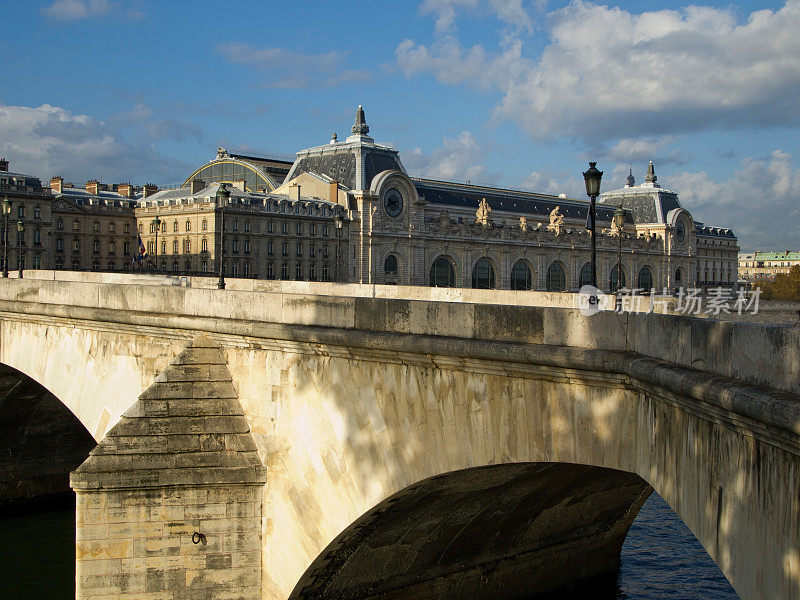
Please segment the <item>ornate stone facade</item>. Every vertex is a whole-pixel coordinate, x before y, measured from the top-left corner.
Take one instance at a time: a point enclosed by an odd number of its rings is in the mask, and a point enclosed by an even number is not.
[[[227,276],[237,277],[556,291],[576,291],[591,280],[590,253],[591,238],[586,229],[589,202],[560,196],[410,177],[394,148],[376,143],[370,134],[362,106],[358,108],[351,136],[298,152],[294,162],[230,154],[222,147],[211,161],[197,168],[180,188],[158,191],[154,187],[106,186],[90,180],[85,190],[64,184],[60,178],[52,179],[54,244],[41,252],[41,268],[120,271],[135,268],[185,274],[216,273],[219,262],[219,211],[215,199],[221,183],[231,187],[231,203],[226,209],[225,258]],[[644,184],[637,186],[631,173],[624,188],[601,194],[597,206],[597,277],[599,288],[611,289],[619,260],[625,287],[659,290],[698,285],[733,285],[737,279],[737,240],[730,229],[703,226],[679,203],[677,194],[661,187],[650,162]],[[623,231],[616,232],[611,220],[617,205],[626,210]],[[148,258],[137,261],[139,233]],[[154,219],[161,220],[157,235]]]

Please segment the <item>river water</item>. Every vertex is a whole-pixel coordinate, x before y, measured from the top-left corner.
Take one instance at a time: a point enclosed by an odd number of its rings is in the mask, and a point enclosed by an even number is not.
[[[616,589],[600,600],[654,600],[663,598],[693,600],[737,600],[737,595],[711,559],[680,519],[658,495],[653,493],[644,505],[632,526],[621,553],[621,566]],[[74,504],[68,500],[54,505],[30,507],[25,509],[3,510],[0,517],[0,600],[45,599],[52,600],[74,598]]]

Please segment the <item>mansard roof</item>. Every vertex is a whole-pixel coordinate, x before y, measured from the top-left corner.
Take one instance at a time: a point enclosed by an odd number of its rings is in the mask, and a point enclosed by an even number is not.
[[[590,203],[586,201],[528,191],[490,187],[418,178],[411,178],[420,197],[424,197],[425,201],[431,204],[438,204],[456,208],[477,209],[482,199],[486,198],[487,202],[493,211],[500,211],[529,214],[541,218],[546,218],[555,207],[559,206],[559,212],[566,218],[586,220]],[[616,207],[597,205],[597,221],[610,222]],[[626,222],[633,223],[631,213],[626,213]]]
[[[289,181],[303,173],[314,173],[338,180],[348,190],[368,190],[374,177],[381,172],[387,170],[396,170],[406,173],[396,149],[375,143],[373,138],[368,136],[369,128],[366,124],[363,108],[359,105],[356,115],[356,122],[352,129],[354,133],[341,143],[335,135],[328,144],[302,150],[297,153],[297,158],[285,181]]]

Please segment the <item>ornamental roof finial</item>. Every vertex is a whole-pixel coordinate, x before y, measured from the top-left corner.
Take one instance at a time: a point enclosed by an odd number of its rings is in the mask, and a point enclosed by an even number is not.
[[[634,187],[635,183],[635,179],[633,175],[632,174],[632,164],[629,164],[629,174],[626,180],[627,187]]]
[[[657,180],[657,176],[655,175],[653,162],[649,160],[649,166],[648,164],[645,180],[646,182],[655,184]]]
[[[356,117],[355,122],[351,130],[355,134],[361,134],[365,135],[369,133],[369,126],[366,124],[364,111],[362,105],[359,105],[356,112]]]

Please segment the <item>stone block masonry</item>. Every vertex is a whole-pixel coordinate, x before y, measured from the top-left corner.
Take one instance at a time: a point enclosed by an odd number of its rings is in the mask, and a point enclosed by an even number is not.
[[[76,494],[76,597],[81,600],[93,598],[146,599],[261,599],[262,491],[266,477],[219,346],[200,336],[187,347],[140,397],[70,478]]]

